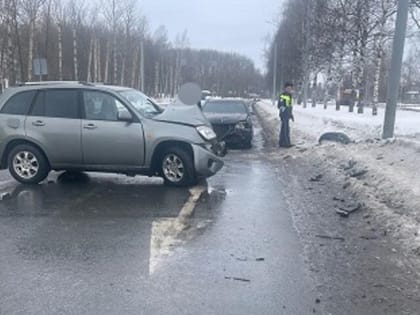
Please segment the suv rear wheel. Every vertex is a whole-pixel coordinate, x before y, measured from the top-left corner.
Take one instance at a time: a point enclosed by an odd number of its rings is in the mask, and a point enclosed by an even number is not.
[[[192,185],[196,184],[196,179],[194,169],[193,161],[191,156],[185,150],[178,148],[171,148],[166,150],[162,157],[160,164],[160,172],[166,184],[172,186],[177,186],[179,187]]]
[[[49,167],[48,162],[43,154],[35,147],[31,145],[19,145],[14,148],[10,151],[8,158],[8,165],[9,171],[14,178],[18,181],[25,184],[37,184],[46,178],[49,172]]]

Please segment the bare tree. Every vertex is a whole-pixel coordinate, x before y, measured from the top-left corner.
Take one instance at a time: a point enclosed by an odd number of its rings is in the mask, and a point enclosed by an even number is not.
[[[46,0],[21,0],[23,10],[28,22],[28,38],[29,36],[28,44],[28,48],[27,71],[27,80],[30,81],[32,80],[32,65],[33,61],[34,39],[38,15],[42,7]]]

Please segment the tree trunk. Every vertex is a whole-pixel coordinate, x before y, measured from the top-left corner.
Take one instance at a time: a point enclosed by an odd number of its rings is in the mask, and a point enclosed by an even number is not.
[[[3,42],[0,41],[1,46],[0,57],[0,93],[2,93],[4,88],[3,86],[4,84],[4,77],[6,76],[5,71],[6,73],[5,60],[5,55],[8,53],[5,50],[6,45],[3,45]]]
[[[48,1],[47,10],[47,15],[46,26],[46,30],[45,49],[45,57],[48,64],[49,57],[48,59],[49,47],[49,35],[50,31],[51,13],[51,0]]]
[[[93,78],[93,82],[98,82],[98,64],[97,43],[97,39],[95,38],[93,42]]]
[[[375,65],[374,87],[373,94],[373,96],[372,115],[377,115],[377,105],[379,101],[379,92],[380,78],[382,62],[382,56],[378,53],[377,59]]]
[[[144,70],[145,62],[145,54],[144,45],[144,41],[142,40],[140,44],[140,89],[143,93],[145,90],[145,68]]]
[[[91,37],[89,41],[89,51],[87,67],[87,74],[86,81],[89,82],[91,81],[91,74],[92,62],[92,58],[94,54],[94,42],[95,42],[94,38]]]
[[[330,84],[332,80],[331,73],[332,67],[331,63],[329,63],[327,73],[327,77],[324,88],[324,95],[323,97],[324,109],[328,109],[329,93]]]
[[[113,40],[113,76],[112,81],[115,85],[117,81],[117,73],[118,69],[117,60],[117,43],[116,32],[114,29]]]
[[[170,72],[167,68],[164,74],[165,74],[165,95],[169,95],[170,93]],[[166,66],[169,67],[169,66],[170,65]]]
[[[17,48],[18,52],[19,60],[20,78],[19,79],[20,81],[24,81],[25,75],[25,70],[24,72],[25,67],[23,53],[20,35],[19,31],[19,27],[17,17],[17,9],[15,5],[13,8],[13,25],[16,38]]]
[[[97,43],[96,48],[97,50],[96,55],[97,71],[96,78],[97,82],[102,82],[102,68],[101,47],[101,43],[99,39],[97,39]]]
[[[317,78],[318,80],[318,74],[316,73],[314,77],[313,85],[311,94],[312,102],[312,107],[316,107],[316,104],[318,96],[318,83]]]
[[[135,87],[136,83],[136,74],[137,64],[139,56],[138,50],[136,49],[135,48],[133,55],[132,67],[131,76],[131,82],[130,86],[133,88]]]
[[[305,74],[304,77],[303,84],[302,89],[303,87],[303,108],[307,108],[308,92],[309,79],[308,74]]]
[[[155,86],[154,91],[155,97],[157,97],[159,93],[159,62],[156,62],[155,65]]]
[[[106,46],[106,57],[105,61],[104,78],[104,83],[109,83],[108,77],[109,67],[110,49],[109,45],[109,41],[107,41]]]
[[[73,28],[72,32],[73,36],[73,62],[74,76],[74,80],[76,81],[80,80],[78,78],[78,52],[77,41],[77,37],[76,28]]]
[[[126,61],[126,55],[125,53],[122,57],[121,73],[120,80],[120,86],[124,86],[125,73]]]
[[[61,82],[63,79],[63,46],[62,35],[63,27],[61,21],[58,25],[58,77]]]
[[[170,65],[169,76],[170,77],[169,82],[169,94],[172,96],[170,97],[174,97],[174,66]]]
[[[10,17],[7,22],[7,45],[8,49],[7,54],[7,77],[9,78],[11,85],[15,85],[16,83],[16,75],[15,60],[13,43],[12,34],[12,22]]]
[[[33,55],[34,35],[34,29],[35,21],[36,20],[32,19],[29,24],[29,35],[28,54],[27,73],[27,79],[28,81],[32,81],[32,72],[33,68],[32,67]]]

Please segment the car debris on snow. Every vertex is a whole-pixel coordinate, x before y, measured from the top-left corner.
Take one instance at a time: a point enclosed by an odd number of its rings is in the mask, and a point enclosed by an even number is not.
[[[336,213],[343,217],[347,217],[351,214],[362,209],[363,205],[360,203],[356,204],[358,205],[352,205],[345,207],[338,207],[340,208],[336,209]]]
[[[329,141],[341,143],[346,145],[351,143],[352,142],[350,138],[345,134],[341,132],[327,132],[323,134],[320,136],[319,141],[320,144],[325,141]]]
[[[357,163],[357,162],[353,160],[349,160],[347,164],[345,164],[341,165],[341,167],[344,171],[348,171],[355,167]]]
[[[347,182],[343,185],[343,189],[347,189],[351,184],[350,182]]]
[[[251,280],[249,279],[244,278],[236,277],[225,276],[225,279],[228,280],[232,280],[244,282],[251,282]]]
[[[0,200],[6,200],[11,198],[11,194],[8,192],[3,192],[5,193],[1,193],[0,196]]]
[[[362,170],[355,170],[354,172],[350,172],[348,175],[353,178],[359,178],[368,173],[368,170],[364,169]]]
[[[375,240],[379,238],[375,236],[374,236],[360,236],[361,239],[366,240]]]
[[[345,241],[345,238],[337,236],[321,235],[315,235],[315,237],[323,239],[336,240]]]
[[[315,176],[314,176],[309,179],[309,181],[314,182],[318,182],[323,178],[323,174],[319,174]]]

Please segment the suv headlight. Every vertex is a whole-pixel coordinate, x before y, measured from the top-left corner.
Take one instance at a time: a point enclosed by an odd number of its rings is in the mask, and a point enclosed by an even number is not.
[[[196,128],[198,132],[205,140],[209,141],[214,139],[217,137],[215,133],[210,127],[206,126],[200,126]]]

